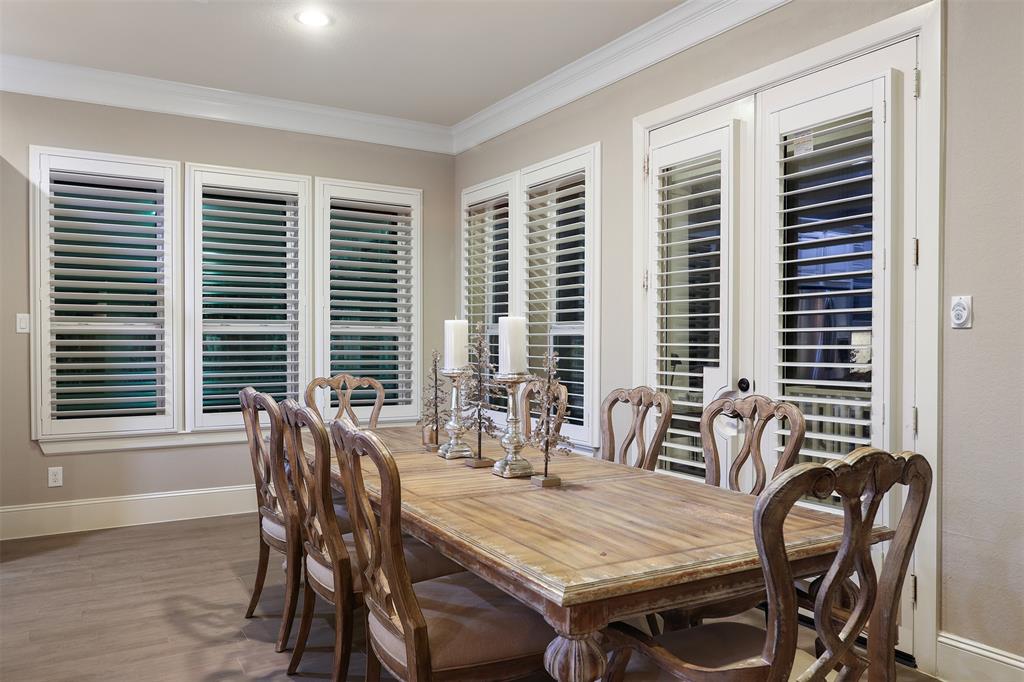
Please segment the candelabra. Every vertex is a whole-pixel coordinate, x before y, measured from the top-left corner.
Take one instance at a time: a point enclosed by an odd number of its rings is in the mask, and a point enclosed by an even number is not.
[[[492,473],[505,478],[512,478],[529,477],[535,472],[530,461],[518,455],[526,444],[521,428],[518,400],[518,386],[534,377],[525,373],[516,374],[497,374],[494,378],[495,383],[501,384],[506,388],[508,397],[507,404],[507,423],[505,432],[500,441],[506,453],[505,457],[496,461],[492,469]]]
[[[462,422],[462,400],[460,387],[464,371],[463,367],[457,369],[444,369],[441,373],[452,382],[450,417],[445,426],[445,430],[449,436],[448,442],[441,445],[438,451],[439,456],[446,459],[457,459],[473,457],[470,447],[461,439],[466,430]]]

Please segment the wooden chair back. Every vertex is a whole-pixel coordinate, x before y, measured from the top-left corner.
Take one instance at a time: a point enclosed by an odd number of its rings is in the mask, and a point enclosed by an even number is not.
[[[523,387],[520,397],[520,402],[524,437],[529,439],[532,433],[533,427],[531,415],[531,408],[535,395],[539,400],[540,395],[545,389],[546,380],[532,380]],[[559,434],[568,408],[568,388],[559,381],[555,389],[557,393],[555,397],[555,414],[551,416],[551,429],[553,434]],[[547,418],[541,415],[540,419]]]
[[[346,420],[337,420],[331,424],[331,435],[340,458],[345,460],[343,467],[343,483],[349,504],[363,593],[364,602],[381,624],[406,643],[406,680],[430,680],[432,671],[426,623],[413,589],[413,585],[405,558],[401,525],[401,485],[398,469],[390,450],[373,431],[361,430]],[[369,460],[378,472],[380,480],[380,518],[375,517],[364,483],[362,466],[365,459]]]
[[[334,419],[346,417],[352,421],[356,426],[360,426],[360,421],[355,412],[352,403],[353,393],[358,390],[373,390],[375,394],[374,402],[366,428],[375,429],[385,400],[385,390],[381,382],[371,377],[359,377],[342,373],[329,378],[317,377],[310,382],[305,391],[304,398],[306,406],[314,410],[318,416],[322,417],[316,402],[316,393],[318,389],[326,389],[329,396],[333,393],[339,403]]]
[[[288,399],[281,404],[286,434],[286,452],[290,462],[297,514],[300,522],[306,554],[320,564],[335,568],[335,592],[351,590],[350,558],[334,510],[331,491],[330,442],[326,427],[317,412],[309,407],[304,407],[294,400]],[[312,463],[305,454],[304,439],[306,435],[312,440],[314,455]]]
[[[609,461],[628,464],[630,448],[635,446],[636,454],[633,466],[652,471],[657,463],[657,457],[671,422],[672,412],[672,404],[668,395],[646,386],[640,386],[630,389],[615,389],[603,401],[600,412],[601,437],[600,456]],[[629,430],[617,450],[612,418],[614,410],[619,403],[628,403],[632,409],[632,418]],[[655,406],[660,413],[650,444],[646,444],[645,424],[649,413]]]
[[[284,429],[281,411],[276,401],[270,395],[258,392],[250,385],[239,392],[240,405],[252,463],[258,508],[261,516],[269,516],[282,525],[287,525],[295,516],[291,503],[285,466],[284,443]],[[260,417],[261,413],[267,414],[271,435],[266,439]]]
[[[883,679],[896,679],[892,653],[871,648],[871,642],[895,641],[900,595],[913,548],[920,529],[932,481],[931,467],[923,456],[908,452],[892,455],[879,449],[859,448],[843,459],[820,465],[809,463],[798,464],[776,477],[759,496],[754,510],[754,531],[767,585],[768,633],[762,655],[771,668],[767,680],[788,680],[796,647],[798,624],[797,599],[783,532],[785,519],[797,502],[808,495],[823,499],[838,495],[844,514],[844,535],[838,551],[817,592],[814,605],[816,634],[825,649],[800,679],[821,680],[838,665],[841,669],[839,679],[858,679],[869,664],[887,668],[889,675]],[[876,575],[871,553],[871,534],[883,498],[897,483],[908,487],[904,505],[880,575]],[[869,620],[869,656],[864,656],[853,645]],[[892,637],[887,640],[880,635],[884,632]]]
[[[720,461],[718,447],[714,432],[715,420],[721,416],[736,418],[742,420],[744,437],[740,450],[730,467],[727,481],[731,490],[740,491],[739,475],[747,459],[751,460],[754,468],[755,480],[749,494],[759,495],[767,483],[765,462],[762,451],[762,437],[771,420],[787,421],[790,433],[783,451],[780,455],[772,475],[772,479],[793,465],[802,446],[806,431],[805,419],[801,411],[791,403],[773,400],[762,395],[752,395],[741,398],[723,398],[713,401],[704,409],[700,422],[700,430],[705,462],[705,481],[710,485],[718,486],[720,482]]]

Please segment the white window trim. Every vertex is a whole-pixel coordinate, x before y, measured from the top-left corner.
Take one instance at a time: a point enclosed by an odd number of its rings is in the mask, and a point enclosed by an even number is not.
[[[346,198],[409,204],[412,208],[413,258],[412,271],[412,373],[411,400],[409,405],[384,406],[379,417],[379,423],[407,423],[419,418],[419,399],[422,383],[422,244],[424,232],[422,226],[422,189],[327,178],[315,177],[315,211],[312,253],[314,291],[313,364],[317,376],[330,376],[330,282],[329,258],[316,256],[330,252],[330,213],[332,196],[342,196]],[[325,416],[332,413],[328,407],[326,393],[319,395],[321,411]],[[372,407],[356,407],[356,415],[368,420]]]
[[[941,436],[940,400],[941,332],[944,310],[942,295],[941,266],[943,175],[943,39],[944,5],[937,0],[933,1],[750,73],[634,118],[633,125],[633,219],[635,239],[647,226],[645,159],[651,133],[656,129],[897,42],[913,36],[919,36],[920,93],[917,99],[918,129],[916,194],[918,217],[919,260],[916,270],[918,296],[915,303],[916,337],[906,352],[914,359],[918,418],[915,449],[926,457],[936,473],[939,469]],[[919,592],[914,625],[914,655],[920,669],[930,674],[940,673],[938,657],[938,510],[941,503],[941,486],[933,486],[916,547],[914,571]],[[645,251],[634,246],[634,273],[641,274],[645,267]],[[643,348],[644,320],[634,321],[634,348]],[[643,290],[638,277],[634,290],[634,314],[643,310]],[[643,358],[634,357],[634,377],[642,382],[645,369]]]
[[[309,265],[313,239],[309,221],[311,176],[280,173],[248,169],[192,163],[185,163],[185,353],[184,357],[185,379],[185,395],[191,399],[186,402],[185,431],[190,432],[237,429],[242,426],[241,412],[216,415],[202,415],[201,383],[198,379],[201,371],[202,304],[200,286],[197,278],[201,278],[202,250],[202,230],[201,191],[196,195],[205,178],[212,178],[214,182],[266,189],[296,192],[298,196],[298,233],[300,237],[298,273],[299,284],[298,333],[299,363],[298,386],[299,400],[309,380],[312,361],[310,343],[309,293],[310,281]]]
[[[600,370],[601,258],[601,144],[596,142],[465,189],[461,194],[459,242],[459,311],[464,318],[465,284],[463,265],[463,250],[466,206],[509,191],[510,250],[509,265],[509,315],[525,315],[525,289],[522,276],[525,260],[522,253],[525,243],[525,218],[528,186],[574,172],[583,171],[586,179],[587,212],[585,226],[585,321],[583,327],[586,341],[584,351],[584,425],[577,427],[568,424],[562,429],[577,450],[593,453],[599,443]],[[496,421],[504,424],[504,414],[499,414]]]
[[[39,346],[48,342],[48,324],[46,297],[49,290],[47,276],[49,269],[45,263],[46,249],[44,234],[48,234],[48,194],[42,190],[48,179],[43,177],[51,157],[60,157],[80,162],[131,164],[158,169],[166,173],[164,213],[165,242],[171,257],[165,260],[165,282],[169,292],[165,321],[165,354],[168,379],[166,401],[170,414],[171,427],[157,429],[145,428],[130,431],[132,435],[162,434],[175,431],[180,421],[180,384],[176,361],[180,350],[180,322],[178,293],[180,289],[179,259],[181,222],[180,212],[181,186],[180,163],[176,161],[44,146],[30,145],[30,282],[34,291],[30,291],[30,309],[32,324],[30,344],[30,394],[32,410],[31,435],[45,450],[47,442],[75,442],[113,436],[125,433],[125,427],[112,425],[109,430],[55,433],[42,408],[48,378],[45,374],[45,350]]]

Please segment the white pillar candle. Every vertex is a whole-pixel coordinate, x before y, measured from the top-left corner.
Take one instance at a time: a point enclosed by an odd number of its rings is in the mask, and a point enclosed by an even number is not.
[[[468,322],[464,320],[445,320],[444,327],[444,345],[445,355],[444,370],[458,370],[469,364],[468,357]]]
[[[508,316],[499,318],[499,364],[498,373],[503,374],[520,374],[528,371],[526,345],[526,321],[525,317]]]

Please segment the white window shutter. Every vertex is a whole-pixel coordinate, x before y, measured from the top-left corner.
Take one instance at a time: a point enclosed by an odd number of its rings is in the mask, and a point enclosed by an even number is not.
[[[33,147],[32,171],[36,200],[33,207],[35,252],[38,256],[38,295],[35,359],[36,427],[39,438],[167,431],[175,427],[173,376],[173,312],[175,236],[177,230],[178,164],[174,162]]]
[[[462,207],[463,218],[462,241],[462,316],[468,321],[471,335],[482,324],[488,341],[489,360],[493,366],[497,366],[498,339],[497,332],[499,318],[510,314],[510,261],[512,232],[510,207],[511,181],[505,180],[463,193]],[[495,409],[505,409],[506,399],[494,397],[491,401]]]
[[[731,148],[732,128],[725,127],[690,137],[657,150],[652,154],[653,170],[651,315],[653,336],[652,353],[654,386],[672,399],[673,413],[670,428],[659,456],[658,469],[703,478],[705,469],[699,426],[703,408],[728,379],[728,286],[732,216],[730,208],[732,167]]]
[[[882,81],[869,83],[773,114],[771,119],[775,224],[777,233],[772,258],[776,280],[774,338],[777,345],[774,373],[780,395],[804,411],[808,429],[799,460],[819,462],[838,458],[863,445],[881,446],[882,417],[885,299],[884,253],[886,241],[884,202],[888,162],[885,158]],[[789,434],[784,428],[778,432],[782,442]]]
[[[522,265],[523,307],[527,322],[528,363],[532,374],[543,374],[544,354],[552,351],[558,354],[559,379],[568,389],[570,403],[562,433],[580,445],[596,445],[595,427],[598,421],[596,410],[601,401],[597,395],[596,368],[597,266],[598,262],[596,217],[597,207],[595,174],[596,148],[523,171]]]
[[[187,236],[191,243],[188,281],[192,291],[190,368],[192,424],[196,429],[241,424],[237,392],[249,385],[278,399],[299,398],[304,378],[305,311],[304,296],[308,179],[303,177],[189,166],[188,189],[190,200]]]
[[[322,342],[319,365],[322,375],[348,374],[376,378],[385,388],[383,419],[408,419],[417,415],[419,384],[419,274],[421,190],[317,179],[318,231],[322,248],[316,253],[324,282],[319,288],[326,297],[321,304]],[[358,412],[368,413],[376,397],[373,391],[355,393],[352,401]]]

